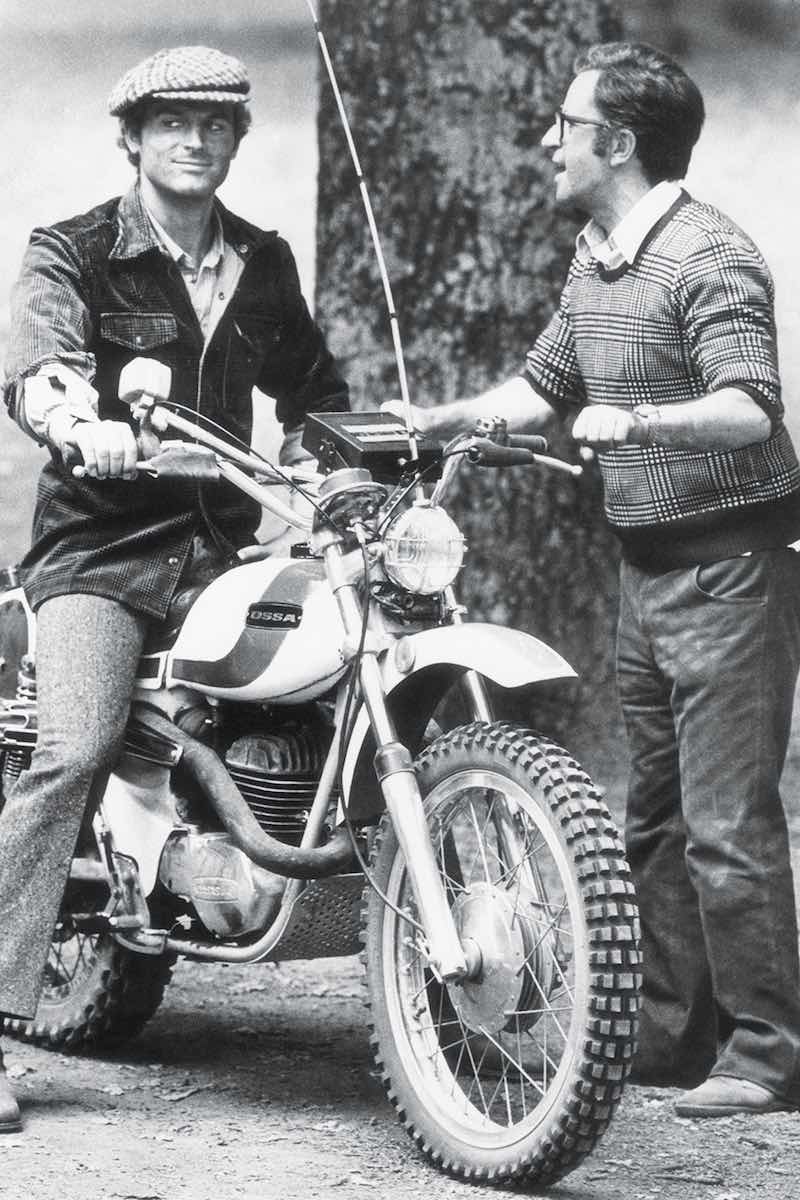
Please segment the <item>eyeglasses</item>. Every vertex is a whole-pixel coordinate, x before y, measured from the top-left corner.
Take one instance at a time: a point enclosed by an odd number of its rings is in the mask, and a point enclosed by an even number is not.
[[[563,145],[566,128],[581,125],[609,129],[614,127],[611,124],[597,120],[572,116],[568,115],[560,107],[555,112],[554,123],[558,128],[558,133],[559,145]]]

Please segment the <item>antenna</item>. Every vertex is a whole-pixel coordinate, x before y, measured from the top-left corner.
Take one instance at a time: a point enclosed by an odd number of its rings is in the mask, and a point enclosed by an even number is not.
[[[398,319],[379,235],[368,191],[326,41],[312,0],[306,0],[314,25],[322,57],[333,92],[355,170],[380,273],[388,311],[399,380],[404,419],[409,443],[411,459],[415,462],[419,460],[419,451],[413,425],[412,412]]]

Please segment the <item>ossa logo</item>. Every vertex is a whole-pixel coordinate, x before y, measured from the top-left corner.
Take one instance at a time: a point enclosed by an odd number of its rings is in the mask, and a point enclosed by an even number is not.
[[[289,630],[299,627],[302,617],[302,607],[296,605],[277,603],[257,603],[249,606],[246,622],[248,626],[261,628]]]

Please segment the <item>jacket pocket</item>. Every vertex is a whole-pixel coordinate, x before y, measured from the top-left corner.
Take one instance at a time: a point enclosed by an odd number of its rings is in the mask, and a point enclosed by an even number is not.
[[[233,319],[233,329],[244,349],[246,356],[250,359],[262,360],[270,353],[279,348],[283,339],[284,325],[279,319],[266,316],[252,316],[240,314]]]
[[[728,603],[765,603],[770,577],[770,567],[769,552],[757,552],[750,554],[699,565],[695,571],[695,587],[705,598]]]
[[[148,351],[177,340],[178,328],[176,317],[169,312],[159,313],[144,313],[123,312],[119,313],[100,313],[100,335],[102,339],[139,352]]]

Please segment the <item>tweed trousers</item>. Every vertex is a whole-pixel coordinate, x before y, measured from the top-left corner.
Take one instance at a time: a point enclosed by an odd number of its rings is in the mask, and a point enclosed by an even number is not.
[[[35,1014],[51,940],[89,793],[95,776],[112,765],[119,752],[129,710],[132,689],[148,620],[116,601],[92,595],[64,595],[43,602],[37,613],[38,740],[30,766],[13,785],[0,816],[0,1014],[28,1018]]]
[[[786,818],[778,788],[787,747],[800,654],[800,553],[778,548],[687,569],[654,574],[623,562],[617,660],[619,691],[632,758],[626,825],[627,851],[639,899],[644,953],[644,991],[636,1069],[640,1080],[692,1086],[710,1074],[727,1074],[758,1083],[791,1103],[800,1104],[800,980],[797,927]]]

